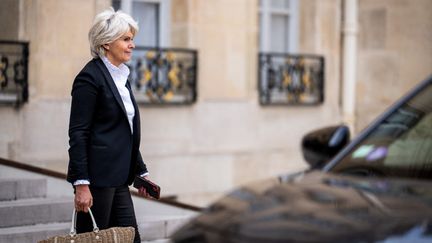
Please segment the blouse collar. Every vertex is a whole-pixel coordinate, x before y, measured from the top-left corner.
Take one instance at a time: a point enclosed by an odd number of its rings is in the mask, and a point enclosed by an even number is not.
[[[130,72],[129,68],[124,64],[123,63],[118,66],[118,67],[111,63],[107,57],[103,55],[100,56],[100,57],[111,74],[113,76],[121,77],[121,79],[125,79],[127,80],[128,75],[129,77]]]

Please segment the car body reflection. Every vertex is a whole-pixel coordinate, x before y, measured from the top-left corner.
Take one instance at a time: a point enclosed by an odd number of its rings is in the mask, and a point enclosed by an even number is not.
[[[310,170],[293,174],[289,174],[251,184],[233,191],[213,204],[201,214],[173,235],[172,240],[177,243],[188,242],[338,242],[432,242],[432,77],[421,83],[382,114],[369,126],[350,142],[346,126],[331,127],[318,130],[306,135],[302,142],[304,157],[311,166]]]

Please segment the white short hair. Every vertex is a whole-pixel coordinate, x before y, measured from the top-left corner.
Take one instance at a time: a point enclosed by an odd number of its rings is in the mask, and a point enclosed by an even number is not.
[[[110,8],[98,14],[95,18],[92,27],[91,27],[88,35],[90,46],[91,55],[95,58],[106,54],[103,45],[108,44],[113,42],[129,31],[134,35],[139,31],[138,23],[129,15],[121,11],[115,11],[111,6]]]

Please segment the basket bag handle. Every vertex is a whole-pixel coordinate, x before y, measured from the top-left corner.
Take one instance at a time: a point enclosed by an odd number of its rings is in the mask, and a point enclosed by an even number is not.
[[[72,222],[70,233],[70,236],[73,237],[76,235],[76,224],[77,212],[75,208],[73,209]],[[91,210],[92,209],[88,208],[88,211],[90,215],[92,221],[93,227],[93,232],[98,233],[99,231],[99,229],[97,225]]]

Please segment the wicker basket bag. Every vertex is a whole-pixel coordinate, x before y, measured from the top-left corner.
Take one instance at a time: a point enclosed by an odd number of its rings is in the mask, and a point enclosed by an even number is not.
[[[68,235],[56,236],[51,237],[45,240],[42,240],[37,243],[101,243],[132,243],[134,239],[135,233],[135,229],[132,227],[114,227],[102,230],[98,228],[90,208],[89,211],[93,225],[93,231],[84,233],[76,234],[76,219],[77,213],[74,208],[72,218],[72,223],[70,232]]]

